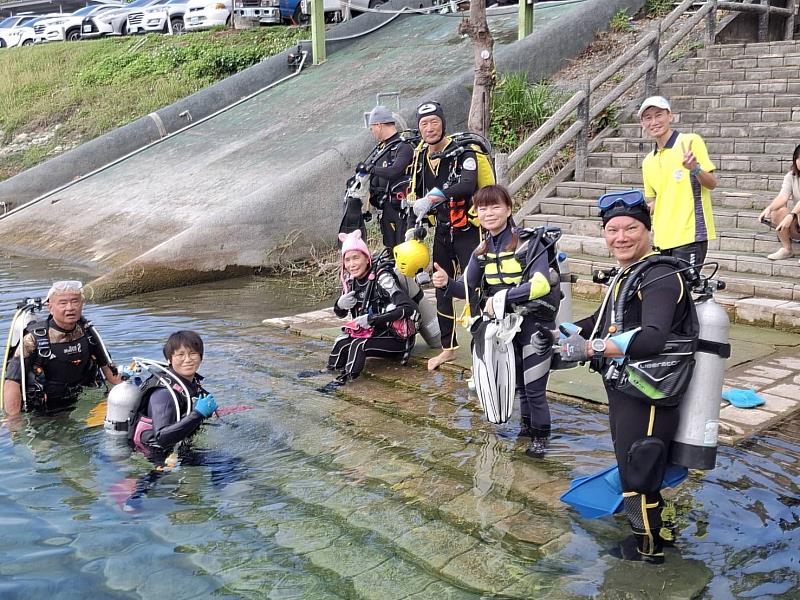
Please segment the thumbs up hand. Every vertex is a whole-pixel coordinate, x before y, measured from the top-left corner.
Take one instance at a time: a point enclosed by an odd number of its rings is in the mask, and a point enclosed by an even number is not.
[[[450,278],[448,274],[434,261],[433,266],[434,270],[432,274],[432,279],[433,285],[437,288],[446,288],[448,284]]]

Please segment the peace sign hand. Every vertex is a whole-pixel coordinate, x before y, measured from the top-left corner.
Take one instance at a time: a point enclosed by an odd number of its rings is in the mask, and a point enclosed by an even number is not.
[[[692,151],[692,141],[689,141],[688,148],[683,142],[681,145],[683,153],[683,161],[682,163],[683,167],[690,171],[695,168],[698,164],[697,159]]]

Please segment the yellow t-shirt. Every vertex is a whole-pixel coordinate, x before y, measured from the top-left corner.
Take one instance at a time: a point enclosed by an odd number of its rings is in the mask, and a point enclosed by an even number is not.
[[[715,165],[710,161],[706,147],[701,137],[697,134],[673,132],[664,149],[657,148],[647,154],[642,164],[645,198],[650,199],[655,198],[652,225],[655,246],[663,251],[696,242],[716,239],[712,210],[710,190],[700,185],[699,181],[682,165],[684,146],[688,151],[689,145],[703,171],[710,172],[716,169]]]

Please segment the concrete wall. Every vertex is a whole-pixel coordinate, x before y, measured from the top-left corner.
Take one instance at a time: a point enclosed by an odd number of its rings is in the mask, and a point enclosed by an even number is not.
[[[190,123],[203,118],[277,81],[290,73],[287,62],[288,54],[297,50],[292,48],[161,109],[96,138],[0,183],[0,202],[5,202],[12,209],[49,192],[183,128]],[[357,18],[332,27],[328,34],[330,38],[343,38],[360,34],[388,20],[390,16],[374,13],[366,13]],[[430,6],[432,0],[393,0],[388,6],[399,8],[403,6]],[[346,39],[341,41],[327,41],[326,48],[328,53],[334,53],[342,50],[355,41]],[[310,52],[310,42],[301,45]]]

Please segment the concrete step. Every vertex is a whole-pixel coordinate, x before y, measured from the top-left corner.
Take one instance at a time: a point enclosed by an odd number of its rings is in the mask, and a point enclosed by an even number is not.
[[[699,49],[697,52],[697,57],[717,57],[770,56],[800,53],[800,41],[792,40],[787,41],[779,41],[764,43],[738,43],[714,45]]]
[[[753,93],[752,94],[691,96],[670,96],[670,102],[673,112],[680,112],[684,110],[701,110],[723,108],[751,109],[758,108],[793,108],[798,106],[798,98],[795,94]],[[671,81],[675,81],[674,76]]]
[[[744,154],[755,155],[768,154],[778,157],[782,160],[789,159],[792,155],[797,142],[791,138],[784,141],[771,138],[748,138],[736,139],[713,137],[704,137],[704,141],[710,154]],[[655,148],[655,143],[651,138],[643,136],[640,130],[638,135],[630,137],[611,137],[603,139],[603,150],[611,152],[632,152],[639,153],[643,156]]]
[[[800,138],[800,122],[784,123],[730,123],[682,123],[674,129],[684,132],[694,132],[705,138],[721,138],[731,140],[737,139],[746,140],[754,138],[758,139],[789,140]],[[619,126],[618,137],[629,138],[641,137],[641,125],[637,123],[626,123]]]
[[[722,95],[738,95],[751,93],[800,94],[800,79],[794,77],[790,78],[784,78],[738,81],[722,81],[718,80],[703,82],[670,82],[660,85],[659,92],[667,97],[693,95],[701,96]]]
[[[720,71],[715,68],[682,70],[673,74],[670,79],[670,83],[697,83],[701,84],[712,83],[729,83],[747,81],[774,80],[787,79],[791,80],[796,79],[800,70],[800,65],[792,65],[788,66],[778,66],[761,68],[757,67],[729,68]]]
[[[762,154],[721,154],[710,152],[710,158],[720,172],[737,171],[755,173],[776,174],[785,175],[791,168],[791,154],[784,155]],[[608,151],[591,153],[588,158],[588,166],[600,168],[606,167],[639,168],[647,152],[630,152]]]
[[[708,70],[724,73],[735,70],[750,69],[771,69],[781,67],[800,67],[800,48],[796,48],[795,51],[782,54],[766,54],[747,56],[711,57],[707,56],[699,56],[687,59],[682,65],[681,72],[691,72]]]
[[[776,193],[780,191],[784,174],[765,174],[729,171],[719,171],[714,174],[721,187],[754,191],[758,190]],[[643,185],[641,169],[608,167],[604,168],[587,168],[584,179],[588,182],[607,183],[634,187]]]
[[[759,212],[775,197],[773,193],[762,191],[742,191],[731,188],[718,187],[712,193],[712,201],[715,206],[752,210]],[[594,202],[599,197],[607,192],[630,189],[630,186],[610,184],[585,182],[574,182],[570,181],[559,184],[556,189],[555,196],[562,198],[579,198],[590,199]]]
[[[564,198],[551,197],[540,202],[540,215],[550,217],[575,217],[591,220],[595,225],[594,233],[600,234],[599,210],[596,206],[596,201],[592,199]],[[758,217],[760,211],[735,208],[725,208],[715,205],[714,212],[714,219],[717,230],[722,231],[730,231],[753,232],[764,234],[774,240],[774,234],[770,236],[770,231],[768,226],[759,222]]]
[[[689,123],[720,123],[724,124],[731,123],[743,124],[756,123],[800,123],[800,107],[759,108],[737,108],[733,107],[711,108],[696,110],[682,110],[673,114],[674,118],[673,122],[678,126]],[[800,102],[800,95],[795,99]]]
[[[800,309],[800,288],[791,277],[766,277],[741,272],[737,273],[726,270],[722,264],[728,259],[724,254],[709,252],[707,262],[719,262],[721,267],[713,278],[726,282],[725,294],[730,301],[752,298],[763,298],[767,306],[781,306],[785,309],[794,308]],[[578,280],[573,287],[573,292],[580,296],[599,297],[603,290],[603,286],[595,287],[592,281],[592,274],[598,270],[615,266],[615,261],[609,256],[605,257],[568,251],[571,272],[577,276]],[[736,317],[736,310],[732,302],[727,302],[727,307],[732,316]],[[704,268],[703,275],[710,275],[712,271],[711,266]],[[745,321],[744,314],[737,322]]]

